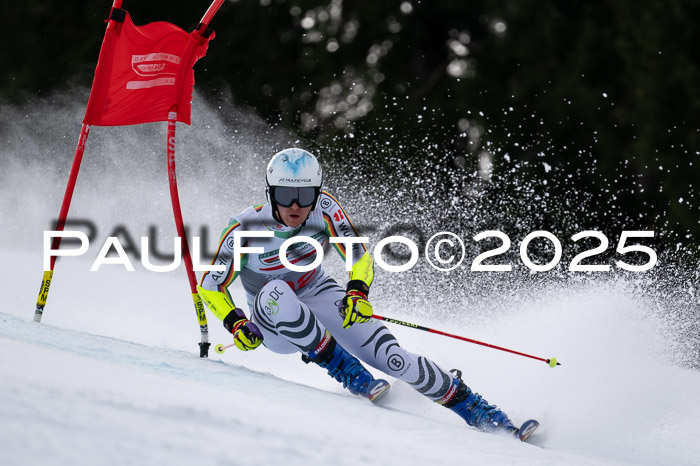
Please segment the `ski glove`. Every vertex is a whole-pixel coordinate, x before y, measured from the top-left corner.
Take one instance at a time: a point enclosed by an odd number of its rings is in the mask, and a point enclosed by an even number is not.
[[[352,280],[348,283],[346,294],[342,300],[339,310],[340,315],[343,319],[343,328],[348,328],[355,323],[363,323],[368,321],[373,315],[373,310],[371,305],[368,300],[367,295],[369,291],[369,287],[361,280]]]
[[[259,347],[263,340],[262,334],[258,326],[246,318],[244,313],[240,308],[235,308],[227,315],[223,322],[226,329],[232,333],[235,346],[242,351],[249,351]]]

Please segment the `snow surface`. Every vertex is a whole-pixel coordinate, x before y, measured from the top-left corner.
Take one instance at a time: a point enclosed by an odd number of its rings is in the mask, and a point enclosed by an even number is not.
[[[162,250],[174,233],[165,166],[163,124],[124,129],[93,128],[70,213],[71,218],[91,218],[99,228],[98,241],[83,258],[59,258],[42,324],[31,322],[42,273],[42,235],[58,213],[85,103],[83,96],[29,109],[3,109],[4,138],[0,150],[0,292],[0,465],[151,464],[373,464],[380,465],[521,464],[700,464],[700,372],[675,365],[681,347],[667,338],[668,328],[642,296],[631,295],[627,283],[598,274],[575,286],[555,280],[532,298],[526,289],[515,289],[498,302],[525,296],[510,306],[518,312],[489,313],[479,308],[461,319],[441,310],[455,305],[449,293],[432,314],[412,308],[408,289],[372,295],[378,313],[544,357],[556,357],[563,365],[550,370],[544,363],[402,327],[390,326],[404,348],[431,358],[446,369],[459,368],[471,387],[502,408],[517,423],[533,417],[542,422],[530,445],[473,430],[449,411],[427,400],[398,380],[381,407],[352,396],[314,364],[304,365],[297,355],[278,356],[263,348],[245,354],[234,349],[206,360],[198,359],[199,331],[183,267],[171,273],[151,273],[135,262],[135,273],[111,264],[94,273],[88,271],[108,232],[122,223],[138,238],[156,224]],[[208,225],[213,236],[232,214],[263,198],[260,179],[270,149],[295,143],[265,126],[237,126],[232,138],[213,111],[195,105],[192,128],[178,125],[179,183],[184,218],[191,226]],[[209,314],[211,343],[230,343],[230,334]],[[388,274],[378,271],[375,285],[380,292]],[[233,286],[234,300],[245,302],[239,285]],[[422,293],[432,293],[427,279]],[[204,153],[216,158],[192,157]]]
[[[427,401],[398,380],[381,408],[347,393],[317,367],[303,364],[297,356],[278,356],[264,349],[245,354],[233,349],[204,361],[197,357],[198,330],[194,316],[180,312],[188,291],[184,277],[140,271],[129,273],[115,268],[89,273],[90,259],[60,259],[42,325],[31,322],[41,256],[2,249],[3,263],[14,265],[2,279],[13,293],[5,293],[0,325],[0,464],[242,464],[254,461],[258,464],[353,464],[370,461],[374,464],[697,464],[700,457],[698,434],[700,373],[675,367],[656,357],[653,324],[609,311],[629,304],[593,291],[587,296],[556,297],[551,302],[535,303],[515,322],[501,324],[497,333],[486,328],[453,328],[448,330],[531,351],[554,350],[563,365],[552,370],[542,363],[401,328],[393,329],[404,346],[430,356],[446,367],[461,367],[469,384],[502,407],[518,423],[532,416],[543,422],[530,445],[470,429],[450,412]],[[217,322],[210,322],[213,343],[230,341]],[[585,315],[583,303],[602,306],[595,316]]]

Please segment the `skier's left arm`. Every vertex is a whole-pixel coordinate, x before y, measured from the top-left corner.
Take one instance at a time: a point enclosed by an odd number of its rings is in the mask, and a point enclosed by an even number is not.
[[[339,243],[332,243],[336,250],[344,261],[347,260],[347,254],[351,254],[352,269],[349,273],[349,279],[346,289],[346,294],[339,309],[340,315],[344,318],[343,327],[347,328],[356,323],[368,322],[373,313],[372,307],[368,300],[369,289],[373,281],[374,276],[373,269],[374,261],[365,244],[361,243],[353,243],[351,248],[347,248],[345,244]],[[353,225],[345,211],[336,199],[326,192],[322,192],[319,202],[324,218],[326,236],[331,237],[358,237],[359,235]]]

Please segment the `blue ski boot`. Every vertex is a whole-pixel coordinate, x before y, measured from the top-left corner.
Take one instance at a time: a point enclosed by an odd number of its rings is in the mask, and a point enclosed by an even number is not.
[[[363,366],[360,361],[349,353],[326,331],[326,334],[316,349],[301,358],[306,362],[313,362],[322,367],[327,369],[330,376],[343,384],[352,394],[362,396],[373,402],[375,402],[389,391],[390,384],[382,379],[375,379]]]
[[[453,386],[446,396],[451,395],[443,404],[465,420],[467,424],[485,432],[503,432],[514,436],[518,436],[518,429],[512,423],[508,416],[494,405],[489,405],[487,401],[478,394],[472,391],[461,379],[461,372],[456,370],[457,376],[453,381]]]

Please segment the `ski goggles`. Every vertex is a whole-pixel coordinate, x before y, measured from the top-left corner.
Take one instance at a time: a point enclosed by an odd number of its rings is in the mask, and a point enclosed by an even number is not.
[[[299,207],[303,208],[311,206],[316,202],[320,189],[315,187],[294,187],[279,186],[275,187],[271,187],[272,197],[277,204],[284,207],[291,207],[295,202]]]

